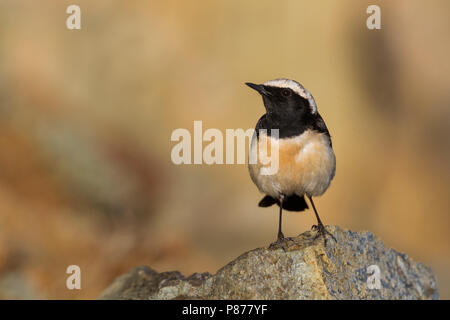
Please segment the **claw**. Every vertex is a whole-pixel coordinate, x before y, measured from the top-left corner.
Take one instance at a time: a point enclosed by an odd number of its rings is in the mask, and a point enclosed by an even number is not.
[[[280,238],[280,235],[277,240],[269,245],[270,250],[271,249],[276,247],[280,247],[286,252],[288,247],[286,243],[290,241],[293,242],[295,241],[293,239],[289,237],[284,237],[282,234]]]
[[[324,244],[326,247],[327,240],[326,238],[327,234],[330,235],[333,240],[337,243],[337,241],[335,237],[327,230],[326,229],[324,225],[320,223],[321,224],[315,225],[313,226],[314,230],[317,230],[317,233],[315,237],[314,238],[315,241],[318,237],[323,236],[324,240]]]

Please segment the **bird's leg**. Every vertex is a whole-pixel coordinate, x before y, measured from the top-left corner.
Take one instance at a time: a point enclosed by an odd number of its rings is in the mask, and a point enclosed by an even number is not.
[[[284,240],[284,236],[282,232],[282,208],[284,197],[282,194],[280,197],[280,203],[279,220],[279,225],[277,238],[277,242],[280,242]]]
[[[313,225],[312,229],[315,230],[317,230],[317,233],[314,239],[314,240],[320,236],[323,236],[325,245],[326,245],[326,236],[327,234],[331,236],[334,241],[337,242],[336,238],[328,231],[327,231],[320,218],[317,211],[313,201],[312,198],[313,197],[308,196],[309,199],[312,205],[315,215],[317,219],[317,225]]]
[[[285,238],[283,233],[282,232],[282,209],[283,205],[284,195],[281,195],[279,199],[279,204],[280,208],[279,213],[279,223],[277,239],[275,242],[271,243],[270,247],[278,246],[279,244],[286,252],[286,249],[283,244],[285,240],[293,240],[289,238]]]

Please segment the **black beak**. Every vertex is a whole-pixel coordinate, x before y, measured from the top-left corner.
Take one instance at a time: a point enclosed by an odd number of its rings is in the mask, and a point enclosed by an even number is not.
[[[265,89],[264,85],[260,85],[252,83],[247,82],[246,85],[260,93],[262,95],[269,96],[273,95],[270,92]]]

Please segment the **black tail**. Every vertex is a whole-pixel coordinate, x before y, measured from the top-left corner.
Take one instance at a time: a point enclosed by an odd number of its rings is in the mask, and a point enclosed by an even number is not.
[[[290,196],[285,198],[283,202],[283,209],[290,211],[304,211],[304,210],[309,208],[305,200],[304,196],[292,195]],[[266,196],[259,202],[258,206],[263,207],[269,207],[275,204],[280,205],[278,200],[270,196]]]

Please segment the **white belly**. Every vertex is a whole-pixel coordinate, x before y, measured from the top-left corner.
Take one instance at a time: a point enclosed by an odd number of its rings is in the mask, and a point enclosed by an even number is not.
[[[334,176],[336,163],[334,153],[330,145],[329,137],[324,134],[308,130],[299,136],[294,138],[274,139],[260,133],[258,141],[255,134],[252,140],[250,154],[261,154],[261,152],[267,152],[270,157],[271,144],[275,143],[278,144],[278,169],[273,175],[265,175],[261,174],[261,170],[267,170],[270,164],[263,165],[259,159],[249,159],[249,170],[252,179],[260,191],[275,198],[279,198],[281,194],[288,196],[294,194],[301,196],[305,195],[310,196],[320,196],[325,192]],[[254,148],[259,148],[255,153]]]

